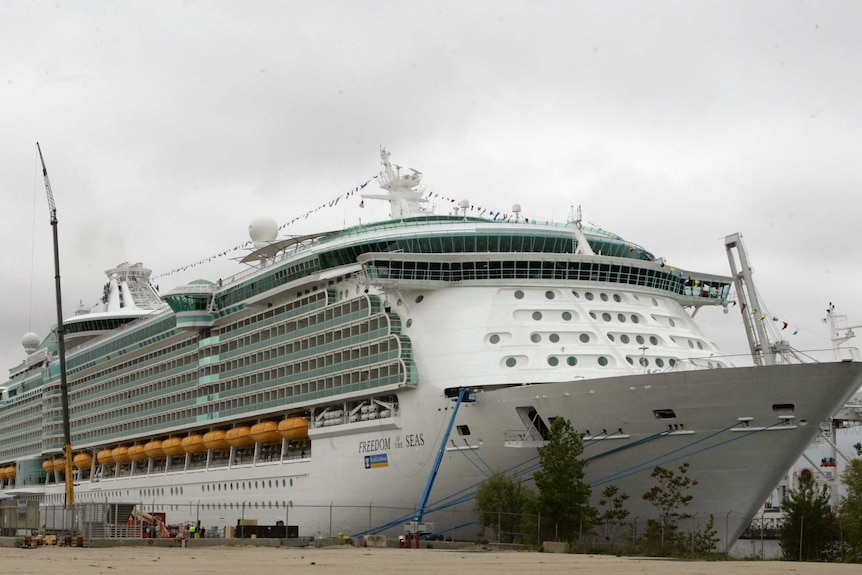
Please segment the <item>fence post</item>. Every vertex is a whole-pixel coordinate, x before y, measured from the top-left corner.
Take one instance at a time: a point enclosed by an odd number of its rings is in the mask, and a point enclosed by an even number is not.
[[[541,514],[539,511],[538,515],[537,526],[537,547],[540,547],[542,545],[541,534]]]

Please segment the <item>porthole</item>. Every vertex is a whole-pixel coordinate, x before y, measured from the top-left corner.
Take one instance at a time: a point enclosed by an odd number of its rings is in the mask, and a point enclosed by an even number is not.
[[[639,317],[633,314],[631,317],[631,321],[636,324],[639,323]]]
[[[556,343],[559,342],[560,338],[559,334],[553,333],[549,335],[549,339],[552,343]]]
[[[531,335],[530,338],[533,343],[539,343],[541,340],[541,335],[536,333],[535,333]]]
[[[692,340],[688,340],[688,344],[691,349],[695,348],[693,343]]]
[[[622,300],[621,296],[618,294],[614,294],[613,297],[614,301],[617,302],[621,302]]]
[[[523,299],[524,297],[524,292],[521,290],[516,290],[514,293],[514,297],[517,299]]]
[[[641,357],[639,360],[639,364],[643,367],[647,367],[649,364],[649,360],[645,357]]]
[[[546,299],[551,300],[553,300],[555,297],[555,292],[548,290],[550,291],[546,291],[545,294]]]
[[[291,488],[292,486],[293,488],[293,478],[290,478],[289,483]]]
[[[626,356],[626,360],[629,364],[633,365],[634,363],[633,358],[630,356]]]
[[[698,349],[702,350],[703,348],[702,342],[698,341],[697,344]]]
[[[628,344],[630,341],[630,339],[628,335],[624,334],[620,336],[620,339],[623,344]]]
[[[585,298],[589,301],[591,301],[594,299],[594,295],[590,292],[586,292],[585,294]]]
[[[413,322],[412,318],[409,318],[406,322],[406,327],[411,327]]]
[[[592,312],[589,312],[590,317],[594,320],[598,318],[597,317],[595,313],[591,311]]]
[[[396,302],[396,306],[401,306],[403,305],[403,301],[400,299],[399,298]]]
[[[572,319],[572,315],[570,312],[566,311],[565,311],[563,312],[562,312],[561,316],[564,321],[569,321]]]
[[[539,311],[534,311],[532,314],[532,319],[538,321],[542,319],[542,313]]]
[[[645,341],[643,337],[644,336],[638,335],[636,337],[636,342],[639,344],[643,345],[645,342]]]
[[[622,322],[620,323],[624,323],[626,322],[626,318],[624,314],[620,313],[617,317],[618,321]]]
[[[608,295],[605,293],[601,293],[600,295],[600,299],[603,301],[608,301]]]
[[[608,365],[608,361],[607,357],[603,356],[599,356],[597,360],[598,364],[601,366],[606,366]]]
[[[567,359],[567,364],[570,366],[576,366],[577,364],[577,358],[573,356],[569,356]]]
[[[655,361],[656,366],[661,367],[659,368],[664,367],[664,360],[661,358],[656,358]]]
[[[424,295],[419,294],[415,299],[415,302],[418,303],[422,302],[424,299]]]
[[[602,319],[606,322],[610,322],[611,320],[611,316],[609,313],[605,312],[602,315]]]
[[[577,299],[581,298],[580,297],[579,292],[572,290],[572,295]]]
[[[656,298],[652,298],[652,303],[654,306],[658,306],[658,302],[657,302]]]
[[[590,337],[589,334],[583,333],[579,336],[580,341],[583,343],[587,343],[590,341]]]
[[[489,342],[492,344],[496,344],[500,342],[500,336],[496,334],[492,334],[489,338]]]
[[[649,340],[652,345],[658,345],[659,342],[656,336],[650,336]]]
[[[510,357],[506,359],[505,363],[507,367],[513,367],[517,364],[517,360],[514,357]]]
[[[559,359],[555,356],[550,356],[547,361],[550,366],[554,367],[558,365],[559,361]]]
[[[669,325],[672,327],[675,327],[675,323],[673,319],[672,318],[668,318]]]
[[[607,336],[610,341],[614,342],[615,340],[615,336],[612,334],[608,334]]]

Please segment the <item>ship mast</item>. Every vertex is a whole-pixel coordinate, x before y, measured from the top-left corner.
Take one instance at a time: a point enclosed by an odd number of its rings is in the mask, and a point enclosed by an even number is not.
[[[72,457],[68,395],[68,389],[66,373],[65,350],[59,259],[58,234],[56,207],[50,184],[46,167],[38,141],[37,146],[41,161],[49,208],[50,220],[53,231],[53,239],[57,324],[57,329],[63,422],[65,466],[66,508],[72,510],[74,502],[73,462]]]

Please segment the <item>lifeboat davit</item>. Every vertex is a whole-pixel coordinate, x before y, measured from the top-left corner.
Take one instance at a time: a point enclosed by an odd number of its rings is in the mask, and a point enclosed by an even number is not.
[[[266,444],[279,443],[282,441],[282,437],[278,432],[278,423],[274,421],[262,421],[252,426],[250,430],[250,436],[254,441]]]
[[[181,445],[185,453],[204,453],[208,450],[204,443],[204,436],[200,434],[193,434],[185,437],[181,440]]]
[[[76,454],[73,459],[73,464],[75,468],[80,469],[87,469],[91,468],[93,459],[91,454],[86,452]]]
[[[308,431],[309,423],[307,419],[303,417],[288,417],[279,422],[278,427],[278,432],[281,437],[295,441],[308,439]]]
[[[147,456],[145,452],[145,447],[141,444],[135,444],[129,448],[127,453],[132,461],[139,462],[147,460]]]
[[[146,457],[153,458],[164,458],[166,455],[162,447],[163,442],[160,440],[154,440],[147,442],[144,446],[144,453]]]
[[[106,449],[101,451],[97,455],[97,463],[105,465],[112,466],[117,462],[113,457],[113,453],[111,449]]]
[[[229,445],[234,446],[253,446],[255,442],[251,435],[250,427],[246,426],[238,426],[240,427],[235,427],[227,431],[225,438]]]
[[[128,447],[124,446],[118,446],[112,450],[112,456],[116,463],[130,463],[131,459],[128,453]]]
[[[162,449],[166,455],[175,456],[184,455],[184,451],[182,445],[182,439],[178,437],[170,437],[162,442]]]
[[[205,447],[209,449],[222,450],[229,449],[230,445],[226,439],[226,432],[222,430],[213,430],[203,435],[203,442]]]

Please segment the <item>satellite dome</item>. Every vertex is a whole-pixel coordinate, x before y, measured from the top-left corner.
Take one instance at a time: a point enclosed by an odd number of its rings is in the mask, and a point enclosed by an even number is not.
[[[22,340],[22,344],[26,352],[29,354],[33,353],[38,347],[41,341],[40,337],[36,333],[28,332],[23,336]]]
[[[249,235],[255,246],[256,247],[262,247],[272,242],[276,239],[278,232],[278,226],[274,219],[267,217],[260,217],[252,221],[249,226]]]

